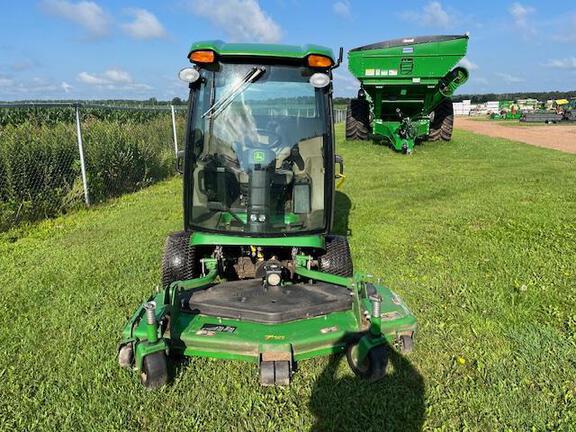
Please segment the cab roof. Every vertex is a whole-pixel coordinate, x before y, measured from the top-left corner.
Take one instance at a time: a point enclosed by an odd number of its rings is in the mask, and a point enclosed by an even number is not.
[[[330,58],[334,64],[335,60],[332,49],[324,46],[310,44],[302,45],[289,45],[275,44],[253,43],[229,43],[219,40],[211,40],[207,41],[200,41],[193,43],[189,51],[189,54],[194,51],[201,50],[213,50],[218,56],[235,56],[279,58],[302,59],[311,54],[322,55]]]

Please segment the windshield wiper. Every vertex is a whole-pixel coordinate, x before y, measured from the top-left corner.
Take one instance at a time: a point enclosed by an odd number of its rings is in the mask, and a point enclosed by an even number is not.
[[[243,92],[258,78],[267,70],[263,67],[254,67],[248,72],[238,84],[225,95],[213,104],[202,116],[202,118],[208,117],[209,118],[214,118],[227,108],[234,99],[237,96]]]

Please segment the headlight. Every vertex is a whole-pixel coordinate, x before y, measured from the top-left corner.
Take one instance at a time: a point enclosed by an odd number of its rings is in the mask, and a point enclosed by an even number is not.
[[[200,76],[199,72],[195,68],[189,67],[182,69],[178,74],[179,79],[185,82],[192,83],[198,80]]]
[[[330,83],[330,76],[324,73],[314,73],[309,79],[310,84],[314,87],[317,88],[322,88],[326,86]]]

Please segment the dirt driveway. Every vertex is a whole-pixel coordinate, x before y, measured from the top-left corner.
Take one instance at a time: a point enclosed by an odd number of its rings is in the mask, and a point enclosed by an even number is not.
[[[531,126],[508,126],[500,124],[496,121],[483,121],[460,117],[455,117],[455,127],[461,129],[484,135],[503,138],[518,141],[537,146],[549,148],[571,153],[576,153],[576,125],[553,125]]]

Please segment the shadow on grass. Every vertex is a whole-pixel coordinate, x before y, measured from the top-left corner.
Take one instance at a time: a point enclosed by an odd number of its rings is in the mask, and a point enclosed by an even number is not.
[[[349,198],[345,193],[336,190],[335,194],[334,223],[332,233],[344,236],[352,236],[352,233],[349,227],[349,215],[351,208],[351,202]]]
[[[407,359],[391,348],[386,377],[377,382],[371,383],[353,376],[336,377],[340,361],[346,361],[343,355],[334,355],[315,383],[310,402],[310,409],[317,419],[311,431],[404,431],[408,432],[421,430],[425,416],[424,393],[425,388],[423,378]]]

